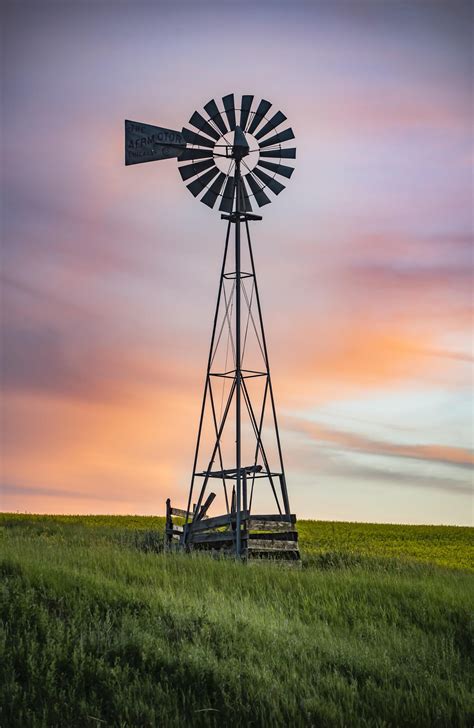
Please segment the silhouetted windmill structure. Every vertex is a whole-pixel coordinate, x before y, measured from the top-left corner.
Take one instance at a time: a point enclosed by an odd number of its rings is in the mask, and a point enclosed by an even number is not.
[[[296,520],[290,509],[267,347],[253,254],[249,223],[262,220],[253,210],[253,204],[261,207],[271,202],[268,192],[277,195],[285,188],[278,178],[290,178],[294,169],[281,161],[296,158],[296,148],[283,145],[295,138],[292,129],[281,127],[287,117],[280,111],[273,112],[271,103],[265,100],[256,103],[252,95],[243,95],[239,106],[235,105],[234,94],[222,97],[223,111],[213,99],[204,106],[204,113],[194,112],[188,122],[193,129],[184,127],[181,132],[130,121],[125,122],[127,165],[173,157],[177,158],[181,177],[192,194],[211,209],[217,206],[227,224],[223,257],[188,499],[186,509],[173,508],[167,500],[166,547],[215,550],[245,558],[258,556],[299,560]],[[265,502],[264,484],[274,506],[263,513],[255,510]],[[220,501],[225,512],[211,517],[211,505]],[[220,500],[210,489],[210,483],[221,483]]]

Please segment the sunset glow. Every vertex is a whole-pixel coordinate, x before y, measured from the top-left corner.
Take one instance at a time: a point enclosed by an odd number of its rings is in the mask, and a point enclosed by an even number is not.
[[[3,92],[3,162],[2,385],[3,440],[1,510],[52,513],[162,514],[166,497],[184,507],[189,482],[225,228],[220,216],[194,201],[180,180],[175,159],[126,168],[123,163],[123,119],[130,118],[179,130],[207,100],[233,92],[267,98],[286,113],[296,136],[296,169],[291,182],[252,230],[291,504],[299,518],[472,525],[472,288],[471,3],[344,1],[318,3],[260,2],[238,6],[228,3],[7,3],[4,58],[8,69]]]

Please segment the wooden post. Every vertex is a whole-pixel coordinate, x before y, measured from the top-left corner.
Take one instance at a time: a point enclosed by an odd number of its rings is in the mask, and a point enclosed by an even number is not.
[[[165,540],[164,538],[165,551],[169,551],[172,540],[172,531],[173,523],[172,525],[171,506],[171,502],[169,497],[166,501],[166,509],[165,532]]]
[[[195,513],[194,516],[193,523],[196,521],[202,520],[206,514],[210,506],[216,497],[215,493],[211,492],[205,502],[201,507],[199,513]]]
[[[236,555],[239,559],[241,555],[241,510],[242,506],[241,501],[241,481],[238,477],[236,484],[237,485],[236,492],[236,510],[237,508],[236,517]]]

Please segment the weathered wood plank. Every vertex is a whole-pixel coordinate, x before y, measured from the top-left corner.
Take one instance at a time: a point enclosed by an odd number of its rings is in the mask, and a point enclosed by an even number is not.
[[[246,540],[245,545],[247,555],[270,554],[274,553],[274,554],[283,556],[287,555],[297,554],[299,558],[300,552],[296,543],[290,543],[286,544],[284,548],[280,548],[280,546],[273,548],[266,548],[262,546],[255,547],[251,547],[251,542]]]
[[[197,521],[190,524],[190,534],[205,530],[209,530],[230,525],[231,523],[235,523],[236,517],[235,519],[236,514],[224,514],[224,515],[212,517],[202,521]],[[249,513],[242,511],[242,518],[243,520]]]
[[[294,530],[293,524],[288,521],[275,521],[259,520],[254,517],[250,517],[247,522],[247,526],[252,530],[269,531],[273,531]]]
[[[171,507],[170,510],[171,515],[178,516],[184,518],[186,518],[188,513],[187,511],[182,509]],[[190,513],[191,518],[192,517],[193,513]]]
[[[292,551],[298,548],[295,541],[277,541],[279,540],[248,539],[248,551]]]
[[[226,515],[217,516],[201,521],[197,521],[190,524],[189,531],[190,535],[197,532],[202,531],[208,530],[221,527],[230,526],[231,522],[231,516],[228,514],[224,514]]]
[[[213,478],[231,478],[236,476],[237,471],[234,467],[233,469],[227,469],[219,471],[213,471],[207,473],[208,477]],[[240,468],[241,475],[246,474],[259,473],[262,469],[261,464],[256,466],[248,466]]]
[[[234,532],[230,531],[222,531],[224,532],[202,533],[191,534],[188,541],[189,545],[208,543],[225,543],[234,542],[235,538]],[[242,540],[247,538],[247,534],[242,531],[241,538]]]
[[[210,506],[216,497],[216,493],[210,492],[205,502],[202,506],[199,512],[195,517],[194,519],[195,521],[199,521],[204,518]]]
[[[291,541],[295,543],[298,541],[298,535],[297,531],[287,531],[282,532],[269,532],[249,533],[249,537],[252,541],[257,540],[266,540]]]
[[[261,521],[271,521],[296,523],[296,514],[285,515],[287,514],[252,514],[249,519],[253,519]]]

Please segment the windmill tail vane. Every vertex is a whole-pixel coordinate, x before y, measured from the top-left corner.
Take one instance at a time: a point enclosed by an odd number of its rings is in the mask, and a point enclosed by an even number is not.
[[[300,563],[296,518],[290,508],[258,286],[249,223],[263,219],[253,211],[268,204],[286,188],[279,178],[289,179],[295,170],[281,161],[296,159],[296,148],[284,145],[295,138],[292,129],[285,126],[286,116],[263,99],[256,103],[253,95],[243,95],[238,107],[232,94],[222,97],[222,111],[213,99],[191,115],[188,126],[179,131],[128,120],[125,121],[125,165],[176,158],[179,172],[190,193],[211,209],[217,208],[227,223],[223,257],[193,464],[186,508],[174,508],[167,499],[165,545],[167,549],[202,550],[228,554],[241,559],[270,558]],[[222,513],[213,516],[211,507],[220,503]],[[219,495],[209,489],[210,483],[218,484]]]

